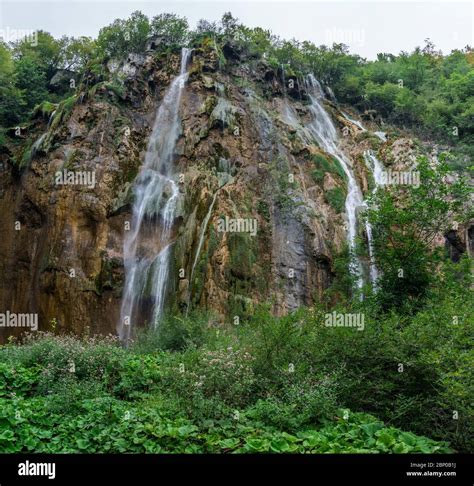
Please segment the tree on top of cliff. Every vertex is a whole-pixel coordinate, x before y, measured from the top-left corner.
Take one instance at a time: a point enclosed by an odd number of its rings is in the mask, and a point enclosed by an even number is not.
[[[131,14],[130,18],[125,20],[117,19],[110,25],[101,29],[97,41],[98,54],[106,58],[116,58],[120,59],[127,56],[130,53],[135,53],[144,51],[147,40],[151,33],[151,28],[149,18],[139,11],[136,11]]]
[[[170,13],[164,13],[154,17],[151,22],[151,34],[157,37],[164,46],[169,47],[182,47],[188,43],[189,28],[187,19]]]
[[[37,46],[23,38],[10,46],[3,44],[0,79],[2,96],[0,104],[0,122],[5,125],[25,121],[36,105],[42,101],[58,102],[72,93],[56,93],[48,84],[59,68],[83,73],[86,68],[99,73],[98,79],[103,80],[105,62],[112,58],[119,60],[125,59],[130,53],[145,53],[151,37],[157,39],[153,44],[159,51],[168,52],[188,44],[197,47],[207,44],[222,54],[224,45],[228,45],[227,51],[246,54],[232,56],[231,63],[263,58],[275,70],[284,66],[285,73],[292,76],[303,76],[311,71],[323,84],[330,85],[339,101],[348,104],[361,111],[374,110],[386,122],[414,130],[421,136],[434,138],[458,147],[462,157],[456,163],[461,167],[465,166],[467,156],[472,156],[474,135],[474,55],[471,46],[443,56],[428,38],[424,47],[417,47],[411,53],[403,52],[399,54],[380,53],[375,61],[368,61],[350,52],[348,46],[341,44],[315,46],[314,42],[282,39],[265,29],[245,27],[227,11],[219,22],[200,20],[193,31],[189,31],[187,19],[172,13],[164,13],[156,16],[150,21],[143,13],[136,11],[127,19],[119,19],[101,29],[96,41],[86,37],[54,39],[48,32],[37,31]]]

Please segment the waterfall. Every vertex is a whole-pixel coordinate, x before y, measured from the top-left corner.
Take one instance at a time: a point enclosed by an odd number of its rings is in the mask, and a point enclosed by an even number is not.
[[[338,146],[338,137],[336,129],[329,115],[323,106],[321,101],[324,97],[324,93],[320,84],[311,73],[306,78],[307,91],[311,102],[309,108],[312,114],[312,120],[307,128],[323,149],[328,153],[334,156],[340,163],[347,178],[347,188],[348,192],[345,203],[345,208],[347,219],[347,238],[350,250],[354,251],[356,246],[357,226],[357,213],[358,209],[364,206],[363,196],[352,170],[351,163],[342,151]],[[363,285],[363,279],[362,264],[359,258],[355,255],[355,259],[350,268],[357,278],[357,287],[360,289]],[[367,234],[370,246],[372,233],[369,227]]]
[[[48,120],[47,126],[48,130],[51,125],[57,110],[53,110]]]
[[[345,119],[346,119],[351,123],[357,126],[362,132],[366,132],[367,130],[360,122],[352,118],[347,114],[341,111],[341,112]],[[385,132],[380,131],[376,131],[372,133],[385,143],[387,140]]]
[[[374,180],[376,186],[375,191],[378,186],[385,184],[384,178],[384,174],[385,170],[383,164],[379,161],[375,155],[371,150],[367,150],[364,154],[364,159],[368,168],[373,174]]]
[[[364,151],[364,160],[368,169],[372,173],[375,184],[374,193],[379,186],[384,184],[383,178],[384,168],[382,164],[371,150]],[[370,279],[375,291],[376,289],[376,283],[379,276],[378,270],[376,266],[373,243],[373,236],[371,224],[366,221],[366,229],[369,249],[370,271]],[[366,132],[367,130],[360,122],[352,118],[344,112],[341,112],[344,117],[351,123],[357,126],[361,131]],[[383,141],[387,141],[384,132],[373,132],[377,137]],[[364,203],[366,207],[368,206]]]
[[[217,197],[219,191],[216,191],[214,195],[208,211],[202,223],[198,245],[196,252],[194,261],[192,267],[189,283],[188,300],[187,311],[189,311],[191,296],[192,286],[195,268],[198,262],[201,250],[203,245],[206,232],[209,221],[211,217],[213,208],[216,201]]]
[[[132,328],[140,318],[143,322],[148,317],[155,327],[163,313],[173,244],[172,233],[175,212],[179,195],[179,189],[173,177],[173,167],[175,152],[175,147],[181,131],[179,116],[179,107],[182,92],[188,77],[187,66],[190,57],[191,49],[182,48],[180,73],[170,84],[158,109],[143,164],[134,185],[134,193],[135,197],[130,231],[126,233],[124,244],[125,283],[122,301],[120,321],[117,328],[120,339],[127,341],[130,337]]]
[[[30,162],[34,159],[37,153],[41,148],[45,139],[46,139],[48,133],[46,132],[45,132],[32,144],[30,154]]]
[[[373,192],[375,192],[379,186],[384,184],[384,177],[383,179],[384,168],[382,164],[371,150],[364,151],[364,159],[366,164],[374,179],[375,185]],[[366,225],[368,233],[370,230],[371,237],[367,240],[369,240],[370,273],[371,280],[374,290],[376,290],[376,283],[379,276],[379,273],[376,265],[374,253],[372,231],[371,225],[367,222]]]
[[[351,123],[355,125],[363,132],[367,131],[360,122],[351,118],[350,116],[343,112],[341,112],[345,119],[346,119]]]

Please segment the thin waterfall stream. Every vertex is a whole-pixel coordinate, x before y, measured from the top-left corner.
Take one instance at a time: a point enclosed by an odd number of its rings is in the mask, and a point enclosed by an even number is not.
[[[378,187],[384,184],[383,178],[384,168],[382,164],[371,150],[364,151],[364,159],[367,166],[373,175],[375,186],[373,193],[377,191]],[[370,223],[367,223],[368,230],[370,230],[371,237],[369,240],[370,271],[371,280],[374,290],[376,290],[376,286],[379,274],[376,264],[374,252],[372,229]]]
[[[206,232],[212,213],[217,197],[219,190],[217,190],[214,194],[213,198],[210,205],[207,213],[202,223],[200,231],[200,236],[190,276],[189,285],[188,297],[187,314],[189,311],[193,281],[195,269],[198,263],[200,254],[202,249]]]
[[[345,202],[345,208],[347,219],[347,238],[350,250],[354,255],[354,260],[351,265],[351,269],[357,279],[357,286],[360,290],[363,286],[363,278],[362,263],[359,257],[355,254],[357,231],[357,211],[364,205],[362,192],[358,185],[349,160],[338,146],[338,134],[330,116],[323,106],[322,101],[324,98],[324,94],[320,84],[311,73],[306,78],[307,91],[311,102],[309,108],[313,116],[311,123],[307,127],[310,132],[316,140],[326,152],[334,156],[340,163],[347,178],[347,185],[348,193]],[[371,232],[369,228],[367,235],[370,240]]]
[[[371,172],[374,179],[375,186],[373,193],[376,191],[379,186],[384,184],[383,178],[383,174],[385,170],[383,165],[374,154],[372,150],[368,150],[363,153],[365,164],[370,172]],[[376,283],[379,277],[379,273],[376,264],[374,252],[373,237],[372,228],[370,223],[366,222],[366,229],[368,240],[368,244],[370,264],[370,279],[374,290],[376,290]],[[357,126],[361,131],[366,132],[367,130],[362,124],[362,123],[352,118],[344,112],[341,112],[344,117],[351,123]],[[383,141],[386,141],[385,135],[381,132],[374,132],[375,135]],[[364,203],[365,207],[367,207],[366,201]]]

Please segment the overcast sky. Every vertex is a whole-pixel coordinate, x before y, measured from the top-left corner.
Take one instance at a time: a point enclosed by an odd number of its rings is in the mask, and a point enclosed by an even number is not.
[[[246,25],[263,27],[284,38],[295,38],[299,40],[310,40],[318,45],[341,41],[350,46],[351,51],[371,59],[379,52],[397,53],[403,50],[409,51],[418,45],[424,45],[424,38],[429,38],[444,52],[474,44],[474,4],[470,1],[424,1],[420,2],[404,1],[316,1],[225,1],[217,0],[211,1],[185,0],[172,2],[159,0],[137,1],[95,0],[0,0],[0,35],[13,37],[16,29],[43,29],[58,37],[65,34],[71,36],[85,35],[96,37],[100,28],[110,23],[116,18],[125,18],[136,9],[151,17],[163,12],[172,12],[187,17],[192,27],[201,18],[218,21],[224,12],[229,11]]]

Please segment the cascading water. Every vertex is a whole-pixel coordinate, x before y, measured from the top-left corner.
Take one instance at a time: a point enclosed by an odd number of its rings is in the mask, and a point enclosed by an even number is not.
[[[375,190],[379,186],[385,184],[384,177],[385,168],[381,162],[377,158],[371,150],[367,150],[369,151],[364,152],[364,158],[367,166],[372,173],[374,178],[374,181],[376,186]]]
[[[152,324],[156,326],[163,311],[173,245],[172,230],[176,207],[179,195],[179,189],[173,178],[173,165],[176,145],[181,129],[178,112],[182,92],[188,77],[187,66],[191,53],[190,49],[182,48],[180,73],[169,86],[159,107],[149,141],[144,163],[135,182],[134,191],[135,197],[131,227],[125,238],[124,252],[125,281],[118,332],[121,341],[128,341],[131,335],[131,329],[139,318],[143,321],[151,319]]]
[[[364,152],[364,159],[366,164],[368,168],[371,172],[373,176],[375,184],[374,193],[379,186],[384,184],[383,176],[384,168],[381,162],[377,158],[373,152],[369,150]],[[371,282],[376,290],[376,283],[378,279],[379,275],[375,260],[373,244],[372,229],[370,224],[366,222],[367,230],[371,236],[369,240],[370,271]]]
[[[217,197],[219,191],[216,191],[211,202],[209,209],[205,217],[201,226],[200,236],[196,252],[194,261],[192,267],[191,274],[189,282],[189,292],[188,297],[187,312],[189,311],[191,296],[192,287],[194,274],[196,266],[197,265],[204,241],[204,239],[209,221],[211,217],[212,213]]]
[[[344,117],[345,118],[350,122],[358,127],[361,131],[366,132],[367,130],[360,122],[350,117],[350,116],[343,112],[341,112]],[[385,132],[379,131],[372,132],[372,133],[385,143],[387,140]]]
[[[350,116],[343,112],[341,112],[344,117],[345,118],[350,122],[358,127],[361,131],[366,132],[366,130],[360,122],[351,118]]]
[[[364,153],[364,159],[367,167],[374,177],[375,187],[374,191],[376,191],[378,187],[383,184],[383,177],[384,167],[372,151],[369,150]],[[369,222],[365,223],[368,243],[370,266],[370,279],[374,290],[376,290],[376,285],[379,275],[375,260],[372,228]],[[341,112],[344,117],[351,123],[357,126],[362,132],[366,132],[367,130],[360,122],[352,118],[344,112]],[[386,141],[385,135],[381,132],[375,132],[375,135],[382,140]],[[367,205],[364,201],[364,206],[367,207]]]
[[[379,186],[384,184],[383,174],[385,170],[383,165],[371,150],[364,151],[364,159],[367,167],[372,174],[374,179],[375,185],[375,192]],[[378,270],[376,266],[373,244],[373,237],[371,223],[366,222],[366,229],[369,245],[370,273],[371,282],[375,291],[376,289],[376,283],[379,276]],[[352,118],[344,112],[341,112],[346,119],[351,123],[357,126],[361,131],[366,132],[367,130],[360,122]],[[383,141],[386,141],[385,132],[373,132],[377,137]],[[363,204],[367,207],[366,203]]]
[[[306,78],[307,91],[311,102],[309,108],[313,116],[311,123],[307,127],[310,132],[324,150],[335,157],[340,163],[347,178],[347,186],[348,192],[345,203],[345,208],[348,226],[347,237],[350,250],[354,251],[356,246],[357,226],[357,211],[364,206],[363,196],[352,170],[350,162],[338,146],[338,137],[336,129],[329,115],[320,101],[324,98],[324,93],[319,82],[315,78],[311,73]],[[363,280],[362,263],[356,255],[350,270],[357,276],[357,287],[360,289],[363,285]],[[371,244],[371,229],[368,228],[367,235],[369,242],[369,247]]]
[[[34,158],[39,150],[42,146],[44,141],[46,138],[49,132],[45,132],[35,141],[31,147],[30,156],[30,160],[34,159]]]

